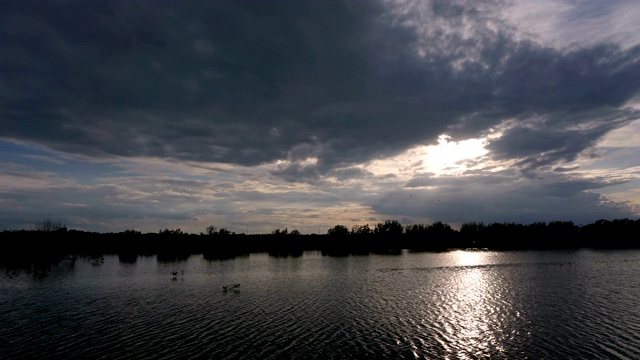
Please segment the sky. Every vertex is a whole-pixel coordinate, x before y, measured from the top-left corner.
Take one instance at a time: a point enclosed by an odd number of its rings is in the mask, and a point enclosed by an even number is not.
[[[240,233],[266,233],[285,227],[305,233],[324,233],[333,225],[375,224],[392,218],[405,224],[445,222],[456,228],[466,222],[503,222],[572,221],[580,226],[601,219],[640,217],[640,2],[633,0],[590,0],[208,1],[119,1],[29,0],[4,2],[0,20],[0,229],[29,229],[47,217],[72,229],[113,233],[131,228],[150,233],[167,228],[199,233],[211,225]]]

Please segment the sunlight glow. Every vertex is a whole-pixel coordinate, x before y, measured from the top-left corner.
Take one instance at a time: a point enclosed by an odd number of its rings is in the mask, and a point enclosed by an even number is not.
[[[489,152],[484,148],[485,144],[485,139],[470,139],[457,142],[451,140],[450,136],[443,134],[438,139],[438,145],[425,147],[426,155],[425,165],[434,173],[448,173],[466,170],[467,166],[463,164],[464,161],[474,159],[485,155]]]
[[[484,252],[474,251],[456,251],[451,253],[454,257],[454,261],[457,266],[474,266],[483,265],[486,263],[485,254]]]
[[[469,162],[476,160],[480,160],[489,152],[485,147],[487,140],[486,138],[475,138],[459,141],[452,141],[449,135],[443,134],[439,136],[437,145],[423,145],[412,148],[399,155],[392,157],[373,161],[368,164],[367,170],[378,176],[383,176],[391,173],[400,179],[405,178],[409,178],[417,174],[431,173],[437,175],[449,175],[458,174],[466,170],[477,167]]]

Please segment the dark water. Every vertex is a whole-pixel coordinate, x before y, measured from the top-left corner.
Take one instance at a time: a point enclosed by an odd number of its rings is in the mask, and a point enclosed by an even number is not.
[[[14,270],[0,267],[0,358],[69,359],[243,358],[248,359],[293,358],[347,359],[352,358],[439,358],[464,359],[487,358],[577,359],[596,358],[640,358],[640,251],[580,251],[572,252],[492,252],[406,253],[394,256],[382,255],[331,257],[309,252],[298,258],[275,258],[262,253],[232,260],[208,261],[197,255],[179,262],[162,262],[153,257],[140,257],[133,262],[121,262],[117,256],[104,257],[104,262],[90,259],[62,262],[46,270]],[[237,289],[224,292],[223,285],[240,284]]]

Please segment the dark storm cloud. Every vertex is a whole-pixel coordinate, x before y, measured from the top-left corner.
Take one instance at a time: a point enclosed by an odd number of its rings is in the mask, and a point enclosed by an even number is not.
[[[413,11],[401,4],[373,2],[241,1],[122,2],[96,1],[36,2],[7,2],[0,17],[1,119],[0,136],[38,142],[57,150],[90,156],[145,156],[251,165],[285,159],[292,164],[274,173],[290,179],[309,179],[349,165],[398,153],[414,145],[434,142],[443,131],[459,139],[481,135],[492,127],[511,121],[503,137],[488,145],[498,158],[518,158],[525,169],[572,159],[608,131],[627,123],[632,117],[621,107],[640,90],[640,47],[623,49],[613,43],[561,51],[518,39],[500,17],[500,2],[452,1],[416,2],[425,11]],[[309,157],[318,158],[314,165],[297,164]],[[351,175],[339,171],[334,174],[339,178]]]
[[[334,178],[340,181],[344,181],[354,179],[360,179],[373,176],[372,172],[356,167],[352,167],[332,169],[327,169],[327,165],[309,164],[292,163],[271,172],[271,174],[277,177],[290,182],[304,182],[313,183],[317,185],[322,182],[318,179],[322,174],[330,178]]]
[[[568,113],[551,114],[543,120],[533,119],[514,124],[505,131],[502,137],[488,143],[487,147],[492,153],[494,159],[519,159],[518,163],[524,170],[530,170],[560,162],[569,162],[575,160],[578,154],[591,147],[607,133],[640,117],[640,112],[625,109],[621,110],[603,109],[599,111],[572,114]]]

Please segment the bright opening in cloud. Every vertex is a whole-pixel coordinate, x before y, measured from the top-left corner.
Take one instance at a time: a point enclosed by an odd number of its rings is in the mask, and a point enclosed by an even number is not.
[[[393,175],[393,180],[405,181],[417,175],[428,173],[438,175],[452,175],[459,174],[467,170],[481,166],[478,162],[489,152],[485,147],[487,138],[475,138],[454,142],[449,135],[443,134],[438,137],[438,145],[423,145],[415,147],[395,156],[370,162],[366,168],[370,172],[377,176],[388,176]]]
[[[466,160],[470,160],[478,158],[487,154],[488,152],[485,147],[486,142],[484,138],[463,140],[458,142],[452,141],[450,136],[443,134],[438,139],[438,145],[425,146],[425,165],[428,171],[437,174],[448,174],[461,172],[467,169]]]

